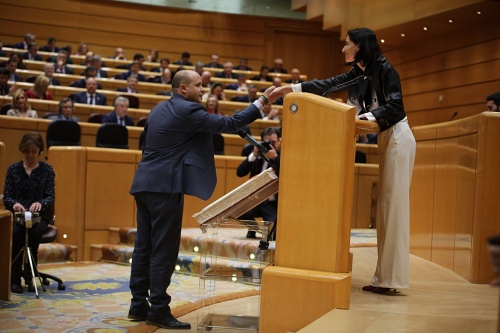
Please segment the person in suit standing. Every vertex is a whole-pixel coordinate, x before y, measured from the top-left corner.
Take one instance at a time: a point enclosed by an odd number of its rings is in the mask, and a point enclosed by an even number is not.
[[[123,126],[134,126],[134,120],[129,116],[127,114],[129,104],[129,100],[125,97],[121,96],[117,96],[114,101],[114,110],[109,113],[104,115],[102,119],[102,123],[112,123],[119,124]]]
[[[107,105],[106,95],[96,92],[97,88],[97,82],[95,78],[89,77],[86,81],[86,87],[87,91],[83,92],[75,93],[73,99],[74,103],[79,103],[93,105]]]
[[[253,149],[247,154],[247,158],[241,162],[237,169],[237,177],[244,177],[248,175],[251,178],[259,174],[268,168],[271,167],[266,160],[261,157],[257,148],[251,146]],[[277,218],[277,195],[273,195],[265,201],[250,210],[239,217],[242,220],[255,220],[256,217],[261,217],[265,221],[276,222]],[[280,143],[279,128],[269,127],[262,131],[260,140],[269,142],[269,150],[265,155],[271,162],[276,173],[279,174],[280,157],[279,155]],[[246,238],[256,238],[256,232],[250,229],[247,233]]]
[[[149,324],[169,329],[191,329],[190,324],[178,321],[171,313],[169,305],[171,298],[166,291],[170,283],[179,250],[185,193],[206,200],[212,195],[217,181],[216,176],[212,138],[212,133],[232,133],[260,117],[260,110],[264,104],[274,101],[273,86],[266,90],[261,98],[236,115],[223,117],[207,113],[201,102],[203,88],[200,75],[193,70],[181,70],[175,74],[172,82],[173,96],[168,100],[160,103],[152,109],[145,127],[145,137],[142,158],[137,168],[130,192],[135,198],[137,209],[137,234],[135,239],[130,281],[132,298],[128,316],[131,320],[145,320]]]

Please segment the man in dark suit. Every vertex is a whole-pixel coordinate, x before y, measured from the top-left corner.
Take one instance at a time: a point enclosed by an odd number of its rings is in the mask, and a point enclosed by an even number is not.
[[[23,53],[22,58],[26,60],[29,60],[42,61],[42,57],[41,56],[37,54],[38,50],[38,45],[34,42],[32,42],[28,47],[27,52]]]
[[[46,76],[50,79],[49,84],[49,85],[60,86],[60,81],[58,78],[54,77],[53,77],[55,69],[55,64],[52,62],[48,62],[44,64],[44,71]]]
[[[133,62],[130,66],[130,70],[119,75],[118,79],[125,80],[127,80],[129,76],[134,76],[139,80],[137,81],[145,82],[147,81],[146,77],[142,74],[139,73],[140,69],[140,64],[137,62]]]
[[[7,68],[9,71],[9,81],[18,82],[23,82],[23,77],[18,74],[16,74],[16,71],[18,67],[18,62],[16,59],[12,58],[7,61]]]
[[[170,84],[171,82],[172,74],[170,70],[171,69],[165,68],[161,76],[155,77],[152,82],[156,83],[165,84]]]
[[[68,60],[69,55],[67,51],[61,49],[58,53],[57,57],[54,58],[55,68],[55,72],[65,74],[74,74],[74,73],[73,69],[67,66]]]
[[[221,78],[238,79],[239,74],[233,73],[233,66],[232,62],[227,62],[224,64],[224,68],[223,71],[215,73],[215,77]]]
[[[173,63],[179,65],[184,66],[193,66],[192,62],[190,60],[190,53],[188,52],[183,52],[181,55],[181,59],[178,60]]]
[[[251,103],[257,99],[258,98],[257,94],[258,90],[257,86],[252,84],[248,86],[248,91],[246,95],[238,95],[231,98],[231,101],[242,102],[247,103]]]
[[[300,77],[301,74],[299,69],[295,68],[294,68],[290,71],[290,76],[292,77],[288,80],[286,80],[286,83],[290,83],[295,84],[304,82]]]
[[[254,103],[236,115],[223,117],[207,113],[201,102],[203,91],[200,75],[196,71],[182,70],[175,74],[172,84],[174,95],[168,100],[160,103],[152,109],[146,124],[142,158],[137,169],[130,192],[135,197],[137,208],[137,234],[135,239],[130,281],[132,298],[128,318],[136,320],[145,320],[149,324],[171,329],[190,329],[190,324],[180,322],[172,316],[169,305],[171,297],[166,293],[178,255],[181,233],[184,198],[185,193],[206,200],[212,195],[216,184],[216,177],[212,139],[212,133],[233,132],[259,118],[263,102],[272,102],[276,98],[272,94],[274,87],[268,89],[261,100]]]
[[[58,107],[58,115],[51,116],[50,115],[49,120],[55,121],[53,120],[66,120],[78,122],[80,121],[80,119],[72,115],[72,113],[74,109],[74,105],[73,101],[69,98],[64,98],[59,102]]]
[[[127,79],[127,87],[123,88],[116,88],[116,91],[125,92],[130,94],[134,94],[139,93],[137,90],[137,85],[138,81],[136,77],[132,76],[129,76]]]
[[[29,33],[24,36],[24,40],[21,42],[14,45],[13,48],[18,49],[28,49],[28,46],[33,42],[35,42],[36,36],[30,33]]]
[[[8,81],[10,74],[9,70],[6,68],[0,68],[0,96],[5,96],[9,94],[10,90],[10,85],[8,85]]]
[[[87,79],[91,77],[94,78],[96,77],[96,70],[95,68],[91,66],[87,66],[82,74],[86,77],[85,78],[74,81],[69,84],[70,87],[85,88],[86,88],[86,83]],[[97,89],[102,89],[102,85],[98,82],[97,83]]]
[[[128,98],[121,96],[115,97],[114,106],[114,110],[109,113],[104,115],[102,119],[102,123],[112,123],[119,124],[123,126],[134,126],[134,122],[132,118],[126,114],[128,109],[129,103]]]
[[[83,92],[75,93],[73,99],[74,103],[78,103],[94,105],[106,105],[106,95],[96,92],[97,88],[97,83],[95,78],[91,77],[86,80],[86,87],[87,91]]]
[[[53,37],[49,37],[45,46],[40,47],[39,51],[56,53],[60,50],[57,46],[56,48],[56,39]]]
[[[94,54],[91,61],[90,65],[96,69],[96,78],[107,78],[108,76],[106,71],[102,69],[103,64],[101,56]]]
[[[271,167],[266,160],[259,156],[259,151],[251,145],[252,149],[246,154],[247,158],[241,162],[237,169],[237,177],[246,177],[249,173],[251,178],[259,174],[264,170]],[[253,220],[257,217],[261,217],[265,221],[276,222],[277,218],[277,195],[274,195],[238,218],[242,220]],[[280,158],[279,154],[280,144],[280,134],[278,128],[270,127],[262,131],[260,140],[269,142],[269,150],[265,155],[271,162],[277,174],[279,174]],[[248,238],[256,238],[255,231],[249,230],[246,236]]]

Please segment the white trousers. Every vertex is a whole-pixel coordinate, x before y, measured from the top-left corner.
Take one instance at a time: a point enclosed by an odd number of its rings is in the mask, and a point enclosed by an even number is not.
[[[414,163],[416,146],[415,140],[406,118],[385,131],[378,134],[379,166],[379,199],[377,209],[377,237],[378,259],[376,269],[371,284],[376,287],[404,289],[409,287],[409,239],[410,217],[410,187]]]

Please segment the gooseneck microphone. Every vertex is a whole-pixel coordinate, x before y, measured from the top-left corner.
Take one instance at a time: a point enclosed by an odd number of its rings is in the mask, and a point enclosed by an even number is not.
[[[320,96],[325,97],[331,94],[331,93],[340,91],[352,85],[354,85],[362,81],[367,79],[371,80],[371,76],[367,76],[361,75],[351,80],[337,85],[332,87],[326,91]]]
[[[242,138],[249,142],[251,145],[258,149],[259,152],[263,154],[267,153],[270,150],[257,141],[244,130],[245,129],[240,128],[236,133]]]
[[[450,117],[449,121],[452,121],[458,114],[458,112],[454,112],[452,116]]]

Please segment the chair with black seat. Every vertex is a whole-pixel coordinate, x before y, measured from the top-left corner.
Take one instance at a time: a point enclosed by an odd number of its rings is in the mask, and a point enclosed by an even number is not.
[[[36,79],[39,76],[35,75],[32,75],[27,77],[25,82],[30,83],[34,83]]]
[[[116,99],[118,97],[123,97],[128,99],[129,103],[129,108],[139,108],[140,102],[139,103],[139,99],[137,96],[129,95],[118,95],[114,98]]]
[[[212,137],[214,152],[215,155],[224,155],[224,137],[221,135],[223,134],[215,133],[217,134],[212,134]]]
[[[96,141],[96,147],[110,148],[127,149],[129,148],[128,143],[128,131],[126,127],[115,123],[103,123],[99,128],[97,132]]]
[[[12,109],[11,108],[11,104],[9,103],[5,104],[0,108],[0,115],[6,115],[8,110]]]
[[[55,120],[48,125],[47,130],[46,138],[47,148],[50,148],[52,146],[80,146],[81,132],[80,126],[77,122],[68,120]]]
[[[140,117],[136,124],[136,126],[140,127],[144,127],[146,123],[148,117],[147,116],[145,117]]]
[[[87,122],[92,123],[97,123],[101,124],[102,122],[103,114],[96,113],[92,113],[89,117],[87,121]]]

